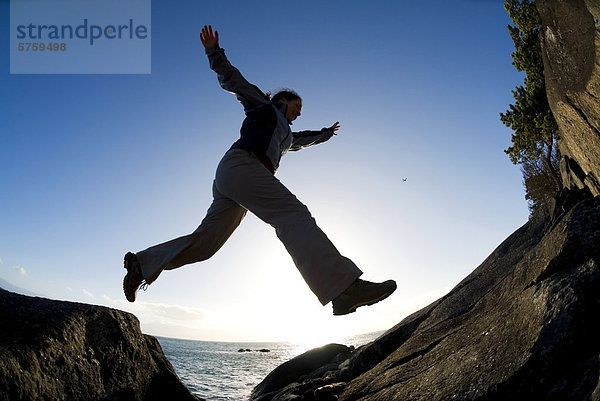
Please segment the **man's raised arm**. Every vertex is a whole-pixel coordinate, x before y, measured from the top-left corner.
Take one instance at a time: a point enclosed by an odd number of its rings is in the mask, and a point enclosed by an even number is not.
[[[219,35],[217,30],[213,30],[211,25],[205,25],[200,34],[200,39],[204,47],[209,60],[210,68],[217,73],[218,79],[221,87],[227,91],[234,93],[242,104],[246,112],[247,112],[263,104],[269,103],[268,99],[260,89],[254,85],[249,83],[242,75],[237,68],[233,67],[226,57],[223,49],[219,47]]]

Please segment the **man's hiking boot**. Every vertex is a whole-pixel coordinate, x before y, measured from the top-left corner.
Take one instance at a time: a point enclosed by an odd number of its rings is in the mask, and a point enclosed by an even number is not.
[[[358,307],[370,305],[374,304],[386,298],[394,292],[397,287],[395,281],[389,280],[382,283],[374,283],[358,279],[350,287],[332,301],[334,315],[344,315],[355,312]]]
[[[123,281],[123,289],[126,297],[129,302],[134,302],[136,299],[136,294],[139,289],[145,289],[147,286],[143,278],[140,265],[135,254],[129,251],[124,258],[124,268],[128,271]]]

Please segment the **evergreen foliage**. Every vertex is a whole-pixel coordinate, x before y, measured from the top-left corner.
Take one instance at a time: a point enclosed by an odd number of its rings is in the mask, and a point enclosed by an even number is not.
[[[562,186],[558,164],[560,157],[556,144],[558,137],[558,126],[553,116],[547,99],[543,69],[540,30],[540,19],[534,0],[505,0],[504,6],[515,25],[507,27],[515,46],[515,51],[512,55],[514,65],[517,70],[525,73],[524,85],[517,86],[512,92],[515,101],[505,113],[500,113],[500,120],[513,130],[512,146],[505,150],[513,163],[522,165],[526,195],[531,213],[541,210],[547,210],[549,203]]]

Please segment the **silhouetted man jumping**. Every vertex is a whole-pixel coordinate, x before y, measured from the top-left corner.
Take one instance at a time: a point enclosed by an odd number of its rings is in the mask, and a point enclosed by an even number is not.
[[[217,252],[241,222],[248,210],[275,228],[278,238],[282,241],[305,281],[323,305],[332,302],[334,315],[343,315],[353,312],[360,306],[371,305],[386,298],[396,290],[396,284],[392,279],[381,283],[373,283],[359,279],[363,272],[349,259],[342,256],[316,223],[309,211],[275,176],[281,157],[289,150],[295,151],[326,141],[336,134],[340,126],[338,122],[319,131],[292,132],[290,124],[301,115],[302,98],[292,90],[280,91],[271,98],[246,80],[236,68],[231,65],[219,43],[219,33],[210,26],[203,26],[200,38],[209,60],[210,68],[215,71],[222,88],[235,94],[243,106],[246,116],[242,124],[240,137],[225,154],[218,165],[213,186],[213,201],[199,227],[192,233],[149,248],[136,254],[130,252],[125,255],[124,266],[128,271],[122,284],[127,300],[134,303],[138,289],[155,281],[163,270],[169,270],[208,259]]]

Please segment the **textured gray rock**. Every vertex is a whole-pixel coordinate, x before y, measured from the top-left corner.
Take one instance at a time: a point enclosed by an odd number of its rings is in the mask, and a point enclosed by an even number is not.
[[[107,401],[145,401],[164,400],[199,401],[179,380],[156,339],[141,333],[138,320],[132,314],[104,307],[19,295],[0,289],[0,401],[32,400]]]
[[[506,240],[471,274],[445,296],[427,307],[406,318],[375,341],[354,351],[346,358],[317,369],[267,397],[259,400],[350,400],[373,401],[400,400],[422,401],[463,400],[600,400],[600,321],[600,197],[592,198],[587,191],[576,191],[571,193],[568,203],[558,203],[554,221],[540,217],[529,221]],[[334,384],[335,392],[320,396],[316,390]]]
[[[352,349],[344,345],[338,344],[329,344],[306,352],[284,363],[271,372],[264,380],[255,387],[251,395],[252,399],[258,401],[265,400],[269,400],[283,389],[290,385],[298,387],[296,391],[303,391],[309,388],[309,392],[328,396],[335,390],[326,377],[328,372],[337,370],[340,362],[347,359]],[[303,385],[297,386],[297,380],[304,381]],[[323,386],[317,386],[322,383],[327,383]]]
[[[549,102],[560,129],[561,171],[566,190],[557,195],[552,216],[535,216],[506,240],[471,274],[444,297],[406,318],[375,341],[352,352],[347,359],[327,364],[260,399],[262,401],[307,400],[384,401],[389,400],[426,401],[459,400],[486,401],[515,400],[600,401],[600,200],[600,53],[600,2],[596,0],[536,0],[542,21],[544,71]]]
[[[536,4],[542,20],[542,42],[544,65],[544,72],[549,103],[559,126],[560,133],[559,148],[564,158],[561,163],[561,171],[565,187],[589,188],[594,195],[600,195],[600,109],[599,105],[600,93],[600,3],[596,0],[537,0]]]

